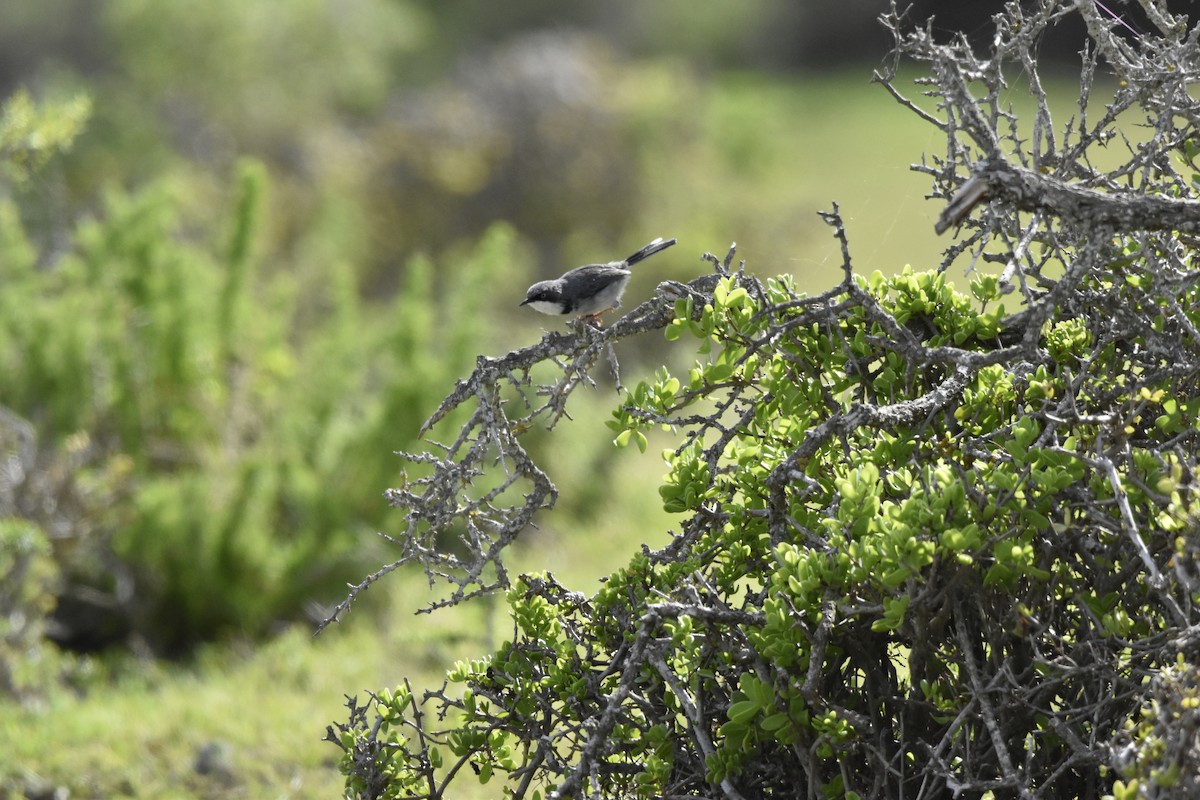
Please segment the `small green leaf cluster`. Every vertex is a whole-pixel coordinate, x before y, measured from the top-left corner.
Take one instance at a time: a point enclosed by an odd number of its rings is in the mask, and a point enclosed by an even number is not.
[[[1045,335],[1045,347],[1051,358],[1058,363],[1077,363],[1089,353],[1094,340],[1083,318],[1071,318],[1059,321],[1050,326]]]
[[[410,711],[414,699],[408,685],[394,689],[384,689],[374,694],[368,708],[359,708],[355,702],[350,703],[352,715],[351,723],[330,728],[326,738],[344,751],[339,763],[339,769],[346,778],[346,790],[350,796],[375,797],[382,788],[399,793],[391,796],[410,796],[423,788],[419,774],[408,768],[407,740],[403,734],[405,717]],[[368,728],[366,724],[366,711],[373,708],[375,716],[374,724]],[[426,758],[440,763],[440,752],[432,747]]]
[[[66,151],[84,128],[91,113],[91,99],[82,94],[66,101],[36,104],[26,90],[18,90],[9,97],[0,108],[0,173],[19,185],[25,183],[56,154]]]
[[[673,406],[681,388],[680,380],[667,374],[665,370],[659,370],[656,382],[652,384],[645,381],[639,382],[631,394],[633,401],[631,405],[614,412],[614,418],[606,423],[609,428],[617,433],[613,443],[620,448],[626,447],[631,441],[635,442],[640,452],[646,452],[648,441],[644,431],[652,426],[648,416],[639,415],[636,419],[630,410],[635,407],[639,409],[649,409],[660,415],[664,414]]]
[[[1119,741],[1118,768],[1126,780],[1114,785],[1113,798],[1138,798],[1148,796],[1190,797],[1200,791],[1200,756],[1196,749],[1197,738],[1200,734],[1200,669],[1180,652],[1176,662],[1161,671],[1153,678],[1148,696],[1136,715],[1128,719]]]
[[[972,340],[986,341],[994,339],[999,332],[1001,322],[1007,314],[1003,303],[986,312],[975,309],[967,297],[957,293],[947,282],[943,272],[915,272],[907,266],[900,274],[888,279],[877,271],[864,281],[869,291],[881,296],[894,311],[894,320],[902,325],[918,325],[926,328],[925,343],[931,346],[963,345]],[[972,285],[973,292],[985,301],[998,297],[993,278],[979,278]]]

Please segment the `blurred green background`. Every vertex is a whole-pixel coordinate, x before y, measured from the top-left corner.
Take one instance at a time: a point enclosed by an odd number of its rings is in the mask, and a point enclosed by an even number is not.
[[[666,278],[686,280],[707,269],[699,257],[736,243],[754,274],[793,273],[802,289],[824,289],[840,278],[841,251],[815,213],[840,203],[858,273],[934,267],[941,258],[927,182],[908,165],[945,147],[939,135],[869,81],[888,44],[874,20],[882,2],[557,3],[406,0],[294,0],[288,3],[49,0],[0,3],[0,619],[0,797],[316,797],[340,794],[335,747],[319,741],[346,694],[412,680],[432,687],[453,658],[483,655],[507,624],[487,603],[424,617],[411,612],[434,598],[421,575],[401,571],[371,590],[343,623],[313,641],[311,629],[360,577],[392,557],[375,531],[395,531],[399,516],[382,499],[399,474],[393,451],[412,448],[417,427],[481,353],[494,355],[532,342],[562,322],[516,308],[528,284],[576,265],[622,257],[656,236],[677,236],[679,245],[638,271],[625,298],[632,308]],[[573,398],[573,422],[529,437],[562,494],[521,546],[519,569],[548,570],[583,592],[645,543],[663,545],[672,524],[654,493],[662,468],[656,456],[614,450],[604,423],[620,397],[606,384]],[[634,382],[674,355],[661,339],[620,345],[625,381]]]

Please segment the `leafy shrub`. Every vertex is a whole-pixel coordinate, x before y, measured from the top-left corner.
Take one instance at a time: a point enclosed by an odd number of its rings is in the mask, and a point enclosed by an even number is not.
[[[17,183],[25,182],[55,155],[68,149],[82,130],[91,112],[90,99],[85,95],[78,95],[70,101],[37,105],[25,91],[18,91],[5,101],[0,119],[0,164],[6,177]]]
[[[386,796],[412,796],[439,774],[428,764],[469,765],[481,774],[552,775],[554,769],[529,741],[595,758],[586,781],[604,797],[694,793],[728,781],[751,796],[811,781],[836,793],[876,794],[881,766],[902,753],[897,785],[919,786],[963,753],[989,768],[979,782],[1013,780],[1003,764],[1022,752],[1031,775],[1058,772],[1056,788],[1094,786],[1105,740],[1117,734],[1146,673],[1161,665],[1160,633],[1186,623],[1186,587],[1169,584],[1158,566],[1175,556],[1173,530],[1191,529],[1191,465],[1161,447],[1176,436],[1158,410],[1174,396],[1109,342],[1101,329],[1068,337],[1074,348],[1016,374],[997,362],[969,371],[959,363],[916,360],[958,341],[962,360],[991,360],[1002,350],[998,312],[977,312],[936,273],[854,279],[818,298],[796,296],[783,279],[762,287],[726,278],[703,307],[683,298],[667,331],[688,330],[713,349],[685,378],[666,373],[635,388],[613,423],[623,433],[669,423],[688,431],[684,444],[664,454],[671,469],[660,490],[666,508],[688,516],[682,532],[664,552],[641,554],[586,601],[545,576],[523,576],[508,594],[517,636],[488,659],[457,665],[447,677],[459,689],[426,694],[454,720],[445,739],[425,728],[410,691],[382,695],[377,703],[393,748],[372,765],[389,777]],[[1125,458],[1105,453],[1096,420],[1121,419],[1131,445]],[[910,355],[889,336],[902,319],[927,333]],[[349,775],[364,743],[384,734],[366,727],[346,741]],[[1069,704],[1073,697],[1111,704],[1098,718]],[[1050,322],[1046,343],[1087,320]],[[1190,315],[1200,315],[1195,289],[1180,301]],[[724,416],[686,413],[705,404],[724,409]]]
[[[1196,659],[1197,399],[1200,394],[1200,285],[1193,245],[1200,228],[1190,171],[1162,146],[1200,137],[1200,108],[1182,89],[1179,65],[1195,63],[1186,20],[1156,17],[1160,38],[1131,45],[1115,36],[1095,6],[1048,2],[1027,13],[1012,3],[996,21],[995,54],[981,59],[963,41],[936,43],[929,29],[900,34],[899,51],[931,64],[931,86],[947,133],[947,156],[923,166],[949,203],[939,227],[962,226],[964,241],[949,248],[945,268],[963,253],[1004,266],[998,275],[975,273],[970,297],[952,289],[942,271],[856,276],[838,209],[823,215],[843,247],[845,280],[818,296],[800,294],[786,275],[763,282],[712,258],[717,274],[662,289],[657,297],[601,333],[580,330],[478,365],[425,426],[471,400],[479,407],[440,460],[419,452],[405,457],[430,469],[391,494],[406,516],[402,561],[419,561],[454,587],[449,603],[505,585],[515,635],[488,657],[455,665],[442,688],[417,694],[408,684],[350,704],[351,717],[330,730],[353,796],[444,798],[470,773],[514,797],[1090,797],[1194,786],[1193,676],[1182,666]],[[660,327],[671,341],[695,341],[700,358],[688,372],[666,370],[633,388],[612,421],[617,443],[647,446],[649,429],[664,427],[678,435],[660,492],[665,508],[681,515],[679,531],[662,551],[642,550],[592,598],[570,591],[546,574],[507,580],[499,553],[557,493],[518,440],[534,422],[557,422],[570,389],[613,340]],[[1082,14],[1097,48],[1085,54],[1082,107],[1086,108],[1099,53],[1123,79],[1098,128],[1072,125],[1056,140],[1034,65],[1038,38],[1063,15]],[[1151,142],[1129,145],[1127,163],[1103,175],[1090,166],[1089,147],[1108,141],[1111,121],[1132,108],[1145,113]],[[1017,62],[1039,102],[1032,144],[997,102],[1007,62]],[[554,358],[562,374],[525,386],[526,402],[505,403],[498,386],[519,367]],[[437,534],[454,534],[466,556],[433,552]],[[1019,290],[1017,311],[999,301]]]

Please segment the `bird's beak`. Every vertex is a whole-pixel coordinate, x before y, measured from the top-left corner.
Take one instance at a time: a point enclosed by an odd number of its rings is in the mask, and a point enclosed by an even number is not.
[[[530,302],[529,298],[524,299],[520,304],[519,302],[519,306],[523,306],[529,303]]]

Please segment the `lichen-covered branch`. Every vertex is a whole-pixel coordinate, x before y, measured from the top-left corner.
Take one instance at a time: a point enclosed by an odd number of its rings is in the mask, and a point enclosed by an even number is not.
[[[422,565],[432,583],[444,582],[453,587],[447,596],[432,603],[428,610],[454,604],[478,594],[509,587],[510,582],[504,562],[504,551],[532,522],[537,512],[553,507],[559,491],[522,445],[521,436],[535,426],[555,427],[566,414],[569,396],[582,385],[592,385],[591,373],[604,362],[615,365],[614,342],[664,328],[673,319],[675,299],[690,296],[703,303],[729,266],[709,256],[717,269],[686,284],[669,282],[660,286],[655,296],[604,329],[578,323],[571,332],[548,331],[539,342],[498,357],[479,356],[472,374],[459,382],[419,430],[430,446],[426,453],[397,453],[407,465],[405,483],[386,492],[390,503],[404,512],[400,533],[387,538],[400,549],[400,556],[356,585],[317,631],[338,619],[367,587],[406,563]],[[440,422],[468,414],[446,443],[432,438]],[[531,375],[537,366],[553,365],[553,375],[536,381]]]

